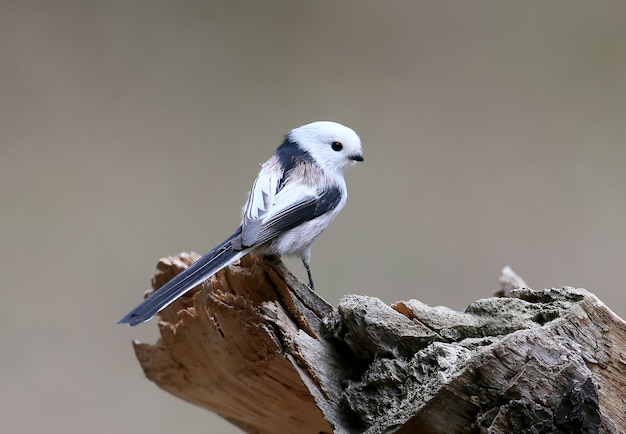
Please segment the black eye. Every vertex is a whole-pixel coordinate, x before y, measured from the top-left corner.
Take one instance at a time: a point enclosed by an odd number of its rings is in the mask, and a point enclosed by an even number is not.
[[[331,146],[334,151],[340,151],[343,149],[343,145],[341,142],[335,141],[333,142],[332,142]]]

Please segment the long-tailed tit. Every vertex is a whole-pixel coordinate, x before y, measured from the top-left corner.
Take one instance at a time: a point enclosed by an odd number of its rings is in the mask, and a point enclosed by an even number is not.
[[[301,259],[307,271],[310,287],[314,289],[309,263],[312,247],[316,239],[332,222],[344,206],[347,199],[347,192],[344,176],[345,170],[363,159],[361,142],[357,134],[351,129],[338,123],[326,121],[318,121],[296,128],[287,134],[284,141],[263,165],[253,185],[243,211],[242,224],[232,235],[150,296],[119,321],[133,326],[146,321],[194,287],[225,267],[252,251],[273,255],[297,256]]]

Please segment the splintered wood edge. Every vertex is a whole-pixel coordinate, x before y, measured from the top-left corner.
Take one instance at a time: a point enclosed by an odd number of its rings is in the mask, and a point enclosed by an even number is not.
[[[263,304],[271,304],[274,309],[284,309],[278,301],[280,296],[267,277],[266,265],[260,263],[242,271],[225,269],[212,278],[210,284],[197,291],[188,299],[180,303],[187,306],[176,312],[167,307],[161,317],[169,320],[159,322],[160,338],[155,345],[134,342],[136,355],[147,377],[161,388],[184,400],[215,412],[237,425],[246,432],[263,433],[303,432],[328,433],[332,430],[302,379],[302,374],[293,359],[286,357],[281,332],[261,314],[268,309]],[[250,300],[265,301],[256,304]]]

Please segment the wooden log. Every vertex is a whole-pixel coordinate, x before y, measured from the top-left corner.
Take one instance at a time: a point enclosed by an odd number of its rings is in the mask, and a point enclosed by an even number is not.
[[[165,390],[189,402],[214,411],[249,433],[626,433],[626,324],[591,293],[570,287],[538,291],[527,288],[511,290],[510,285],[524,281],[506,271],[501,282],[509,296],[475,301],[463,313],[443,307],[430,307],[416,300],[402,301],[389,306],[374,297],[347,295],[334,309],[291,274],[280,262],[271,262],[249,255],[239,263],[222,271],[162,312],[158,323],[161,336],[156,344],[134,343],[135,351],[147,377]],[[194,253],[161,260],[153,284],[155,290],[197,258]]]

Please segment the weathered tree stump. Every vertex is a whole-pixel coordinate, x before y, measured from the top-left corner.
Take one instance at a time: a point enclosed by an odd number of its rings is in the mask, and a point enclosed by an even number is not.
[[[474,301],[463,313],[443,307],[430,307],[416,300],[398,302],[389,307],[374,297],[347,295],[334,309],[291,274],[283,265],[248,256],[238,265],[227,268],[160,313],[159,328],[161,337],[156,344],[134,343],[136,354],[148,378],[165,390],[189,402],[214,411],[249,433],[626,433],[626,324],[587,290],[566,287],[539,291],[525,288],[511,290],[510,286],[524,282],[513,274],[503,274],[503,289],[511,296]],[[152,285],[157,288],[198,258],[194,253],[161,260]]]

